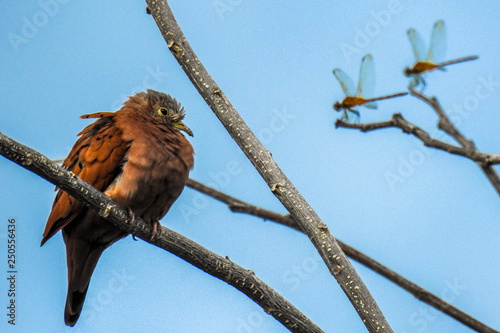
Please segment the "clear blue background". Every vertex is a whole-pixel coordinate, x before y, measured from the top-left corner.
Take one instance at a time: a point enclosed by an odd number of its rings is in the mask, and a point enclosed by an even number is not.
[[[446,21],[448,36],[448,59],[477,54],[480,60],[449,67],[448,73],[430,73],[426,93],[436,95],[461,130],[485,152],[498,153],[499,93],[499,1],[379,1],[217,1],[171,1],[172,10],[199,58],[298,189],[327,224],[334,235],[491,326],[500,329],[499,246],[500,198],[475,164],[463,158],[424,148],[418,140],[394,129],[367,133],[333,127],[338,114],[331,107],[343,94],[331,71],[338,66],[356,80],[362,55],[372,53],[377,71],[376,95],[405,91],[408,82],[401,70],[414,61],[405,30],[415,27],[428,44],[432,24],[440,18]],[[84,113],[116,110],[129,95],[150,88],[168,92],[180,100],[187,110],[186,122],[195,133],[196,164],[191,177],[244,200],[280,212],[285,211],[225,131],[173,59],[143,1],[44,1],[2,2],[0,15],[0,131],[52,158],[65,158],[76,139],[76,134],[90,122],[77,118]],[[59,234],[40,249],[39,243],[54,195],[52,184],[0,157],[0,268],[0,319],[0,332],[286,332],[285,328],[237,290],[164,251],[129,237],[108,248],[95,271],[80,321],[73,330],[63,324],[63,310],[66,294],[66,271],[64,245]],[[224,205],[187,188],[162,223],[212,250],[252,270],[327,332],[364,332],[364,326],[304,235],[277,224],[230,212]],[[470,332],[466,327],[437,312],[378,275],[354,263],[396,332]],[[378,110],[361,109],[361,121],[385,121],[396,111],[437,136],[436,116],[428,106],[411,97],[380,102]],[[7,324],[6,238],[8,218],[16,218],[18,247],[17,316],[16,327]],[[494,82],[488,89],[480,82],[485,79]]]

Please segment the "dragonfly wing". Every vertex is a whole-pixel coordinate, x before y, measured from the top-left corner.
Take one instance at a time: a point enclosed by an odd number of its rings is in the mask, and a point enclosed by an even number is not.
[[[340,120],[344,121],[348,121],[349,119],[348,115],[347,110],[343,110],[342,114],[340,118]]]
[[[376,102],[368,102],[362,105],[364,106],[371,109],[377,109],[377,105]]]
[[[370,97],[374,95],[373,94],[375,83],[375,72],[373,59],[371,55],[369,53],[363,57],[360,68],[359,78],[358,85],[356,93],[356,96],[366,96]]]
[[[354,96],[355,94],[355,87],[353,82],[351,78],[344,72],[340,69],[334,69],[333,73],[336,78],[340,84],[346,96]]]
[[[353,123],[359,123],[360,121],[360,115],[359,111],[355,110],[349,110],[349,120]]]
[[[346,122],[359,123],[360,117],[360,116],[359,112],[355,110],[352,110],[344,109],[341,116],[339,119]]]
[[[440,20],[434,24],[431,36],[430,45],[428,55],[428,59],[435,63],[441,62],[445,60],[446,46],[446,31],[444,21]]]
[[[423,40],[418,32],[414,29],[408,29],[407,33],[412,49],[417,61],[420,60],[425,60],[427,59],[423,59],[425,52],[425,45]]]
[[[411,78],[409,88],[415,89],[414,88],[419,85],[420,81],[420,76],[422,75],[416,75]]]

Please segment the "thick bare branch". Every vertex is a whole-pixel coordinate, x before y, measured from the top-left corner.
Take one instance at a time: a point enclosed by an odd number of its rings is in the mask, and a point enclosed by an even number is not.
[[[0,154],[10,160],[42,177],[68,193],[111,222],[119,228],[140,238],[147,242],[166,250],[215,277],[219,278],[242,292],[262,307],[266,313],[270,314],[292,332],[323,332],[320,328],[285,299],[262,281],[251,271],[243,268],[227,258],[221,257],[189,239],[163,226],[160,235],[151,239],[152,231],[151,226],[136,216],[134,224],[129,224],[129,217],[126,209],[118,205],[110,198],[43,155],[0,133]]]
[[[368,289],[328,229],[327,225],[323,222],[282,171],[269,153],[252,132],[196,56],[176,21],[166,0],[146,0],[148,7],[148,11],[153,17],[171,52],[193,84],[232,137],[266,182],[273,193],[281,202],[313,243],[331,273],[337,281],[367,328],[371,332],[393,332]]]
[[[342,249],[346,255],[386,278],[407,291],[423,302],[431,306],[462,323],[475,331],[483,333],[498,333],[498,332],[430,292],[402,276],[370,257],[341,241],[337,240]],[[186,185],[218,200],[227,204],[230,209],[235,212],[245,213],[273,221],[278,223],[295,229],[301,231],[298,225],[289,214],[280,214],[248,203],[240,200],[201,183],[193,179],[189,179]],[[233,208],[238,206],[238,210]]]

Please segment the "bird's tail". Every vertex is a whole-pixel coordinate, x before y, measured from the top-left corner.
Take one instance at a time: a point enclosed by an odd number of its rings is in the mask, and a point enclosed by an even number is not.
[[[101,255],[106,247],[90,243],[86,240],[69,237],[66,241],[68,276],[68,290],[65,308],[64,317],[66,325],[71,326],[75,325],[80,315],[88,288],[92,274]]]

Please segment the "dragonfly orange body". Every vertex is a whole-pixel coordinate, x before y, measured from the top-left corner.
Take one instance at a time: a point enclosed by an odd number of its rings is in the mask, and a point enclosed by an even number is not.
[[[365,104],[366,103],[366,99],[362,98],[364,97],[356,96],[346,96],[340,103],[343,108],[349,108]]]
[[[431,71],[437,68],[437,65],[430,61],[424,61],[420,60],[422,61],[417,61],[414,65],[405,69],[405,74],[406,76],[415,75],[421,74],[425,72]]]

